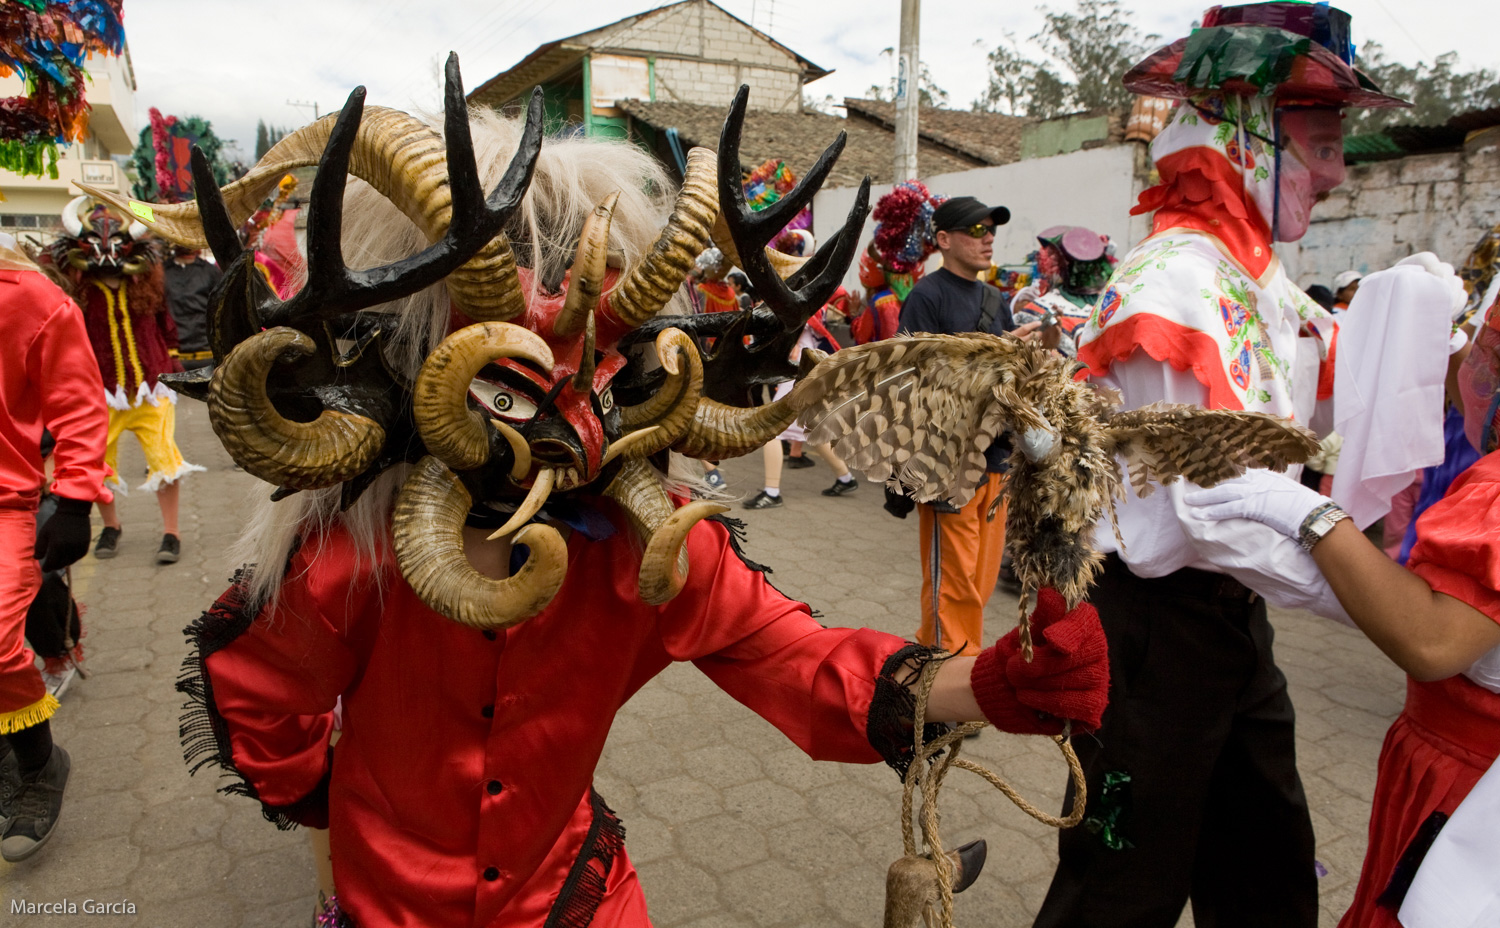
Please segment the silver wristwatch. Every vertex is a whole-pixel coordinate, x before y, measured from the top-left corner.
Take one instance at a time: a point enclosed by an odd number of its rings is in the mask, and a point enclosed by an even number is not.
[[[1338,522],[1351,518],[1349,514],[1332,502],[1328,502],[1314,509],[1303,521],[1300,528],[1298,542],[1304,550],[1311,552],[1315,545],[1325,537]]]

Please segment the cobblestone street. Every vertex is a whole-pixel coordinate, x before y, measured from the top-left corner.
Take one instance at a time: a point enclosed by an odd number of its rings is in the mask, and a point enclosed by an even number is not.
[[[73,774],[59,831],[44,853],[21,865],[0,864],[0,923],[21,928],[95,924],[88,916],[13,916],[11,900],[131,902],[138,914],[108,921],[166,928],[252,928],[308,925],[317,892],[307,834],[276,831],[247,798],[219,796],[216,768],[189,778],[177,735],[182,698],[173,688],[187,649],[181,631],[224,587],[233,568],[225,549],[241,527],[249,498],[267,489],[233,467],[211,432],[204,406],[184,399],[178,410],[178,437],[188,460],[208,467],[183,483],[182,562],[160,567],[153,563],[161,525],[152,494],[136,491],[121,501],[125,531],[117,558],[102,563],[88,555],[73,569],[78,598],[85,604],[89,679],[75,681],[54,721],[55,735],[73,756]],[[722,693],[691,666],[679,664],[648,685],[620,713],[597,776],[598,790],[622,817],[657,928],[751,928],[880,925],[886,866],[900,854],[900,783],[889,768],[811,762],[769,725]],[[1273,611],[1277,655],[1291,682],[1299,723],[1299,762],[1316,826],[1324,926],[1336,926],[1358,878],[1380,743],[1403,698],[1404,676],[1357,632],[1305,614]],[[781,509],[733,513],[749,522],[748,556],[774,568],[773,582],[788,595],[809,601],[830,625],[865,625],[906,636],[914,631],[919,572],[915,518],[897,522],[882,510],[879,488],[867,484],[851,498],[824,498],[817,493],[833,479],[820,460],[818,467],[786,472]],[[1027,926],[1045,893],[1055,858],[1055,836],[977,778],[955,770],[944,791],[943,836],[950,846],[981,836],[989,842],[989,863],[976,885],[957,898],[957,923],[965,928]],[[1051,741],[989,732],[965,748],[1043,809],[1058,810],[1067,769]],[[746,497],[758,490],[760,459],[727,462],[730,491]],[[986,645],[1014,624],[1015,598],[997,592],[990,605]],[[123,442],[121,469],[137,485],[144,467],[137,445]]]

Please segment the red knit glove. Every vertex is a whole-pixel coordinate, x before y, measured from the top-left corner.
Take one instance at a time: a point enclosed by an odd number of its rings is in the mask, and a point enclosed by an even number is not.
[[[969,679],[977,701],[987,720],[1002,730],[1025,734],[1060,734],[1064,719],[1073,719],[1076,730],[1091,731],[1098,728],[1108,701],[1109,671],[1107,642],[1095,608],[1085,602],[1068,612],[1062,595],[1050,587],[1038,592],[1037,608],[1031,617],[1034,660],[1027,664],[1021,654],[1019,627],[1013,630],[978,656]]]

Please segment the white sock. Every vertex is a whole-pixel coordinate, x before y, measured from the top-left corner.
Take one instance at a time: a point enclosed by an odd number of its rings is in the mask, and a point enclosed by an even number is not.
[[[779,497],[779,488],[774,488],[769,486],[764,488],[764,493],[768,496],[774,498]]]
[[[843,483],[852,483],[853,479],[852,474],[847,472],[837,478],[838,482]]]

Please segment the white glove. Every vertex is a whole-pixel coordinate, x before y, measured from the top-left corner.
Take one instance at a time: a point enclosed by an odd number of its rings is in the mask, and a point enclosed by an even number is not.
[[[1312,511],[1330,500],[1283,474],[1259,469],[1252,469],[1239,477],[1224,481],[1211,488],[1190,491],[1183,496],[1193,517],[1205,521],[1218,521],[1240,518],[1261,522],[1294,540],[1299,539],[1303,522]]]
[[[1469,298],[1462,281],[1451,265],[1442,261],[1433,252],[1421,252],[1399,260],[1394,266],[1413,266],[1420,267],[1443,281],[1448,287],[1450,299],[1450,318],[1455,318],[1466,305]]]

